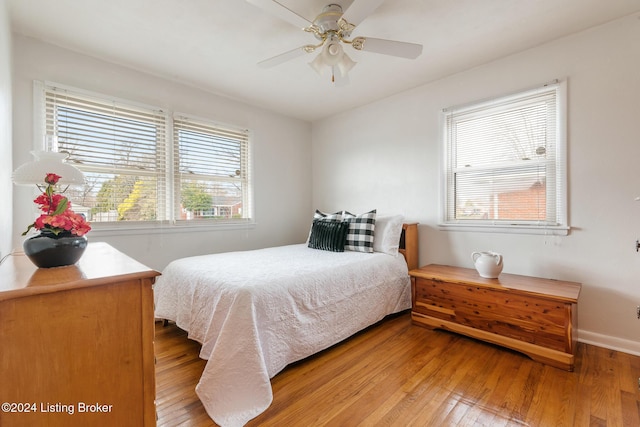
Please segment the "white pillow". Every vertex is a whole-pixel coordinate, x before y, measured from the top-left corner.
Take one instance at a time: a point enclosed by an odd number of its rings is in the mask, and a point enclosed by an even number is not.
[[[399,245],[402,229],[404,219],[403,215],[395,215],[391,216],[380,216],[376,218],[374,239],[373,244],[373,248],[375,252],[383,252],[394,256],[398,254]]]

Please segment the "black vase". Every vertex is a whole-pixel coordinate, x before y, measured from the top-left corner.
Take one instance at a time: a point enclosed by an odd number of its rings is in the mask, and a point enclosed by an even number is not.
[[[62,232],[57,235],[48,231],[41,231],[40,234],[36,235],[25,240],[23,244],[24,251],[27,256],[37,267],[46,268],[65,266],[74,264],[80,259],[86,248],[88,242],[86,236],[78,236],[74,235],[69,232]]]

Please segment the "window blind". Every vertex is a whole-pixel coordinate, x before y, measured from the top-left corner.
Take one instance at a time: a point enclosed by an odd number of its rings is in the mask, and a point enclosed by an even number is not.
[[[173,120],[174,162],[175,177],[174,184],[176,197],[174,209],[176,218],[180,220],[232,220],[247,219],[251,217],[249,178],[249,131],[221,125],[202,119],[181,115],[175,115]]]
[[[537,89],[460,108],[452,108],[445,111],[446,174],[445,181],[445,224],[464,224],[537,227],[566,227],[564,139],[561,132],[558,83]]]
[[[166,219],[166,183],[167,179],[166,126],[165,113],[160,110],[112,100],[107,100],[71,89],[48,85],[44,87],[45,132],[50,142],[48,149],[68,153],[67,162],[74,164],[85,173],[87,184],[81,189],[68,188],[67,194],[77,213],[84,213],[91,222],[128,221],[153,221]]]

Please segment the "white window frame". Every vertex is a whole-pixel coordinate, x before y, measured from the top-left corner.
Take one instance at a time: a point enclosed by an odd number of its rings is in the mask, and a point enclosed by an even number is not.
[[[81,89],[47,81],[39,81],[35,80],[33,85],[34,135],[34,150],[55,150],[55,138],[47,134],[46,117],[46,91],[52,88],[58,88],[81,96],[85,96],[107,102],[112,102],[137,107],[161,111],[165,116],[166,129],[163,149],[165,153],[164,189],[163,194],[158,196],[162,201],[162,208],[164,212],[164,218],[150,221],[91,221],[92,233],[99,234],[106,231],[117,234],[128,234],[137,230],[144,234],[148,230],[162,228],[163,232],[181,231],[226,228],[242,228],[253,227],[255,223],[253,204],[253,183],[251,177],[251,144],[250,131],[245,129],[247,137],[245,170],[243,175],[246,187],[243,199],[243,218],[221,220],[217,219],[200,219],[196,221],[178,220],[175,207],[176,199],[179,204],[179,187],[175,186],[178,173],[175,167],[174,148],[178,142],[174,141],[173,128],[174,113],[170,110],[164,109]],[[220,125],[227,128],[242,129],[237,126],[227,125]],[[212,120],[207,121],[212,124],[219,123]],[[83,165],[74,165],[82,170]]]
[[[527,90],[501,97],[444,109],[442,117],[443,155],[441,180],[440,215],[439,228],[443,230],[460,231],[491,232],[530,234],[565,235],[569,233],[567,197],[567,139],[566,124],[567,120],[566,91],[566,79],[551,82],[537,88]],[[554,163],[547,166],[551,180],[547,180],[546,186],[554,186],[546,193],[553,194],[555,213],[553,220],[547,221],[499,221],[488,219],[461,220],[455,218],[455,140],[452,136],[449,127],[453,115],[460,117],[466,114],[480,114],[506,102],[515,101],[542,92],[555,91],[556,103],[556,122],[554,156]]]

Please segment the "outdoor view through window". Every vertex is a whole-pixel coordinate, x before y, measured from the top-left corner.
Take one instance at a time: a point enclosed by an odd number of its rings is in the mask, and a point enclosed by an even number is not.
[[[67,161],[81,169],[86,175],[86,184],[80,188],[69,188],[66,193],[76,212],[84,215],[93,223],[110,222],[189,221],[222,221],[245,220],[249,218],[248,131],[219,126],[201,119],[167,114],[162,111],[93,98],[52,87],[45,90],[46,126],[49,149],[69,153]],[[172,133],[167,132],[167,122],[171,125]]]

